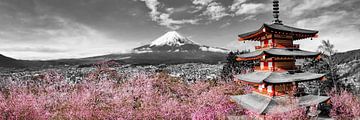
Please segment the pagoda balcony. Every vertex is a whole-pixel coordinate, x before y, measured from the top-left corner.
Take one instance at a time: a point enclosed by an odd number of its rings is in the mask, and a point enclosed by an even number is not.
[[[273,91],[268,91],[265,87],[263,90],[255,89],[257,88],[252,88],[252,91],[256,92],[260,94],[271,96],[283,96],[289,94],[285,92],[278,92],[277,90]],[[294,94],[299,94],[299,92],[295,92]]]
[[[259,46],[255,46],[256,51],[257,50],[260,50],[266,48],[272,48],[276,46],[275,44],[264,44],[266,45]]]
[[[284,48],[295,49],[299,49],[300,47],[300,45],[298,44],[294,44],[290,46],[286,46],[279,44],[264,44],[266,45],[259,46],[255,46],[256,51],[257,50],[260,50],[268,48]]]
[[[278,44],[274,46],[277,48],[286,48],[295,49],[299,49],[300,47],[300,45],[298,44],[294,44],[290,46],[285,46]]]
[[[287,69],[276,67],[270,67],[264,66],[262,70],[260,66],[254,66],[253,70],[254,69],[256,71],[270,71],[274,72],[274,71],[278,72],[293,71],[298,71],[301,70],[297,68],[293,69]]]
[[[254,66],[254,70],[257,71],[275,71],[278,69],[274,67],[270,67],[264,66],[261,70],[261,67],[259,66]]]

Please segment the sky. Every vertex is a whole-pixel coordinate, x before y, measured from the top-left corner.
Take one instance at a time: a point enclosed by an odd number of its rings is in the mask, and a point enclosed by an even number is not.
[[[0,54],[19,59],[32,60],[42,60],[68,58],[77,58],[115,53],[122,53],[127,52],[136,47],[147,44],[168,31],[175,30],[194,41],[201,44],[235,50],[254,49],[253,46],[259,43],[254,42],[241,42],[237,41],[237,35],[243,33],[259,29],[263,23],[272,23],[272,0],[0,0]],[[319,37],[312,40],[308,39],[296,41],[302,49],[307,50],[316,51],[322,40],[328,40],[335,45],[336,49],[341,52],[360,48],[360,11],[360,0],[280,0],[280,18],[286,25],[319,31]]]

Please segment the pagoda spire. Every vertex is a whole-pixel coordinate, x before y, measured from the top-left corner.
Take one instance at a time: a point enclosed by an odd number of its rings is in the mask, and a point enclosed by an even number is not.
[[[273,23],[278,24],[282,24],[282,22],[279,18],[279,0],[273,0],[273,16],[274,18]]]

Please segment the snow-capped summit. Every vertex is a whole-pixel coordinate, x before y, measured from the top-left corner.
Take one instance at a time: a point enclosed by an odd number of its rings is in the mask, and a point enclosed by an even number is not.
[[[181,35],[178,32],[174,31],[170,31],[168,32],[155,40],[150,43],[150,47],[155,46],[162,46],[166,45],[171,46],[180,46],[186,44],[196,44],[196,43]]]
[[[150,43],[134,48],[130,53],[122,55],[110,55],[97,57],[103,59],[103,58],[117,60],[122,62],[125,64],[142,64],[140,65],[149,64],[169,64],[192,63],[201,63],[216,64],[225,61],[225,57],[229,50],[226,49],[198,44],[183,36],[175,31],[171,31],[162,35],[158,38]]]
[[[138,47],[133,49],[133,52],[136,53],[141,53],[160,52],[167,52],[165,53],[174,52],[215,52],[226,53],[229,51],[228,50],[221,48],[207,46],[198,44],[191,40],[179,34],[178,32],[174,31],[169,31],[155,40],[153,41],[149,44]]]

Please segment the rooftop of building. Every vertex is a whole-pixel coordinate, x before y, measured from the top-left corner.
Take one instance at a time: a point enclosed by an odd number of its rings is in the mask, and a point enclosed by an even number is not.
[[[247,109],[258,114],[268,114],[285,112],[301,107],[305,107],[313,105],[316,105],[329,99],[331,97],[325,96],[309,95],[298,97],[291,97],[287,95],[281,96],[268,96],[264,95],[254,92],[251,93],[243,95],[231,96],[232,100],[246,109]]]
[[[273,48],[271,49],[259,50],[248,53],[237,55],[237,57],[241,59],[242,57],[243,59],[250,58],[258,58],[264,55],[269,56],[275,56],[286,57],[305,58],[312,57],[316,57],[321,54],[318,52],[314,52],[306,51],[298,49],[294,49],[280,48]]]
[[[244,74],[235,75],[235,77],[239,80],[252,83],[270,83],[274,84],[283,83],[287,83],[298,82],[315,80],[319,79],[320,81],[325,75],[325,74],[307,73],[309,72],[299,73],[280,72],[261,71],[255,71],[250,73]]]

